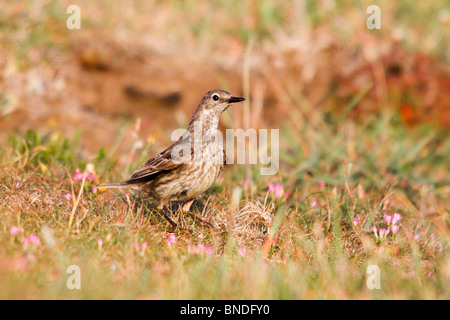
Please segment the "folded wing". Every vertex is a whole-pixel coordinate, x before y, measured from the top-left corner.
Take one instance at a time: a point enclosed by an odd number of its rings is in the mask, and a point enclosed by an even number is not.
[[[191,157],[192,152],[190,144],[190,136],[183,136],[174,144],[170,147],[154,157],[150,159],[136,170],[126,182],[122,183],[126,185],[140,184],[148,182],[154,179],[162,173],[173,170],[185,164],[186,162],[183,153],[188,149]]]

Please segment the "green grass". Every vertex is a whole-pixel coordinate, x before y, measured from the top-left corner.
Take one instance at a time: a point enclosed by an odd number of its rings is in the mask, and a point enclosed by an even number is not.
[[[217,182],[212,191],[193,207],[217,225],[219,231],[212,231],[173,210],[173,216],[191,231],[176,231],[176,243],[168,245],[169,226],[153,210],[150,202],[143,201],[138,195],[109,191],[93,193],[92,185],[123,178],[123,169],[106,151],[90,161],[97,171],[93,182],[86,182],[80,193],[81,182],[69,180],[77,167],[83,172],[88,161],[81,156],[77,141],[64,138],[56,134],[42,137],[32,131],[23,136],[13,136],[2,145],[0,175],[0,290],[2,298],[64,298],[237,299],[380,299],[403,298],[426,299],[432,298],[449,299],[449,279],[448,238],[450,221],[448,207],[448,155],[450,144],[448,134],[429,127],[405,128],[393,119],[374,118],[358,125],[350,120],[333,123],[318,121],[299,130],[286,126],[280,135],[282,159],[279,176],[259,177],[255,168],[254,181],[243,188],[243,167],[236,165],[225,170],[223,182]],[[397,212],[402,215],[399,231],[380,240],[371,231],[373,224],[379,228],[388,227],[382,216]],[[381,271],[381,290],[369,290],[366,285],[368,265],[378,265]],[[65,284],[69,276],[66,271],[71,264],[81,268],[81,290],[69,290]],[[282,183],[283,195],[277,199],[267,189],[268,183]],[[33,233],[41,239],[41,244],[25,246],[24,239]],[[211,247],[210,253],[194,253],[192,248],[200,243]],[[16,237],[9,234],[12,226],[20,228]],[[62,196],[73,192],[74,199],[67,200]],[[239,248],[247,248],[244,256],[239,255]],[[73,200],[80,196],[78,204]]]

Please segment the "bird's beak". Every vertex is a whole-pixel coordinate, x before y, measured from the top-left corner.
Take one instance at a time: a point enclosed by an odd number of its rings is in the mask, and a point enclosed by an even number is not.
[[[246,99],[239,97],[232,97],[234,96],[230,97],[229,101],[227,102],[231,103],[234,103],[243,101]]]

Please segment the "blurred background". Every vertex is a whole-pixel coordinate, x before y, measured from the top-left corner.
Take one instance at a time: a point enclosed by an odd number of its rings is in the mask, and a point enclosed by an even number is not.
[[[234,107],[222,117],[223,128],[278,128],[289,124],[301,127],[305,122],[314,123],[316,117],[331,119],[337,115],[358,121],[385,113],[398,115],[401,125],[412,126],[425,122],[448,130],[450,123],[450,11],[450,2],[434,0],[419,3],[414,1],[296,1],[292,0],[162,1],[54,1],[50,0],[8,1],[0,3],[0,134],[19,133],[32,129],[42,133],[56,131],[72,137],[78,129],[81,133],[81,144],[88,154],[97,152],[100,147],[112,147],[117,140],[119,128],[139,120],[138,133],[141,137],[166,145],[173,129],[185,126],[204,93],[211,89],[220,88],[248,99],[247,105]],[[381,29],[368,30],[366,23],[371,14],[365,11],[374,3],[381,9]],[[69,30],[66,24],[72,13],[67,13],[67,8],[74,4],[80,8],[81,29]]]

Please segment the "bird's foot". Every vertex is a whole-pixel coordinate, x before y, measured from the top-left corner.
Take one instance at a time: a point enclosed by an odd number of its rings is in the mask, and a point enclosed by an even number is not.
[[[163,210],[158,210],[158,213],[167,221],[168,221],[171,226],[171,230],[175,230],[178,226],[178,224],[173,221],[168,215],[163,212]]]
[[[161,211],[162,212],[159,212],[162,217],[171,225],[170,232],[174,232],[178,230],[187,231],[185,232],[191,233],[193,232],[181,226],[181,224],[179,224],[173,221],[168,215]]]
[[[199,220],[201,223],[214,230],[216,230],[216,228],[211,223],[207,221],[202,218],[198,217],[198,216],[191,212],[186,212],[193,217],[194,221],[197,220]]]

